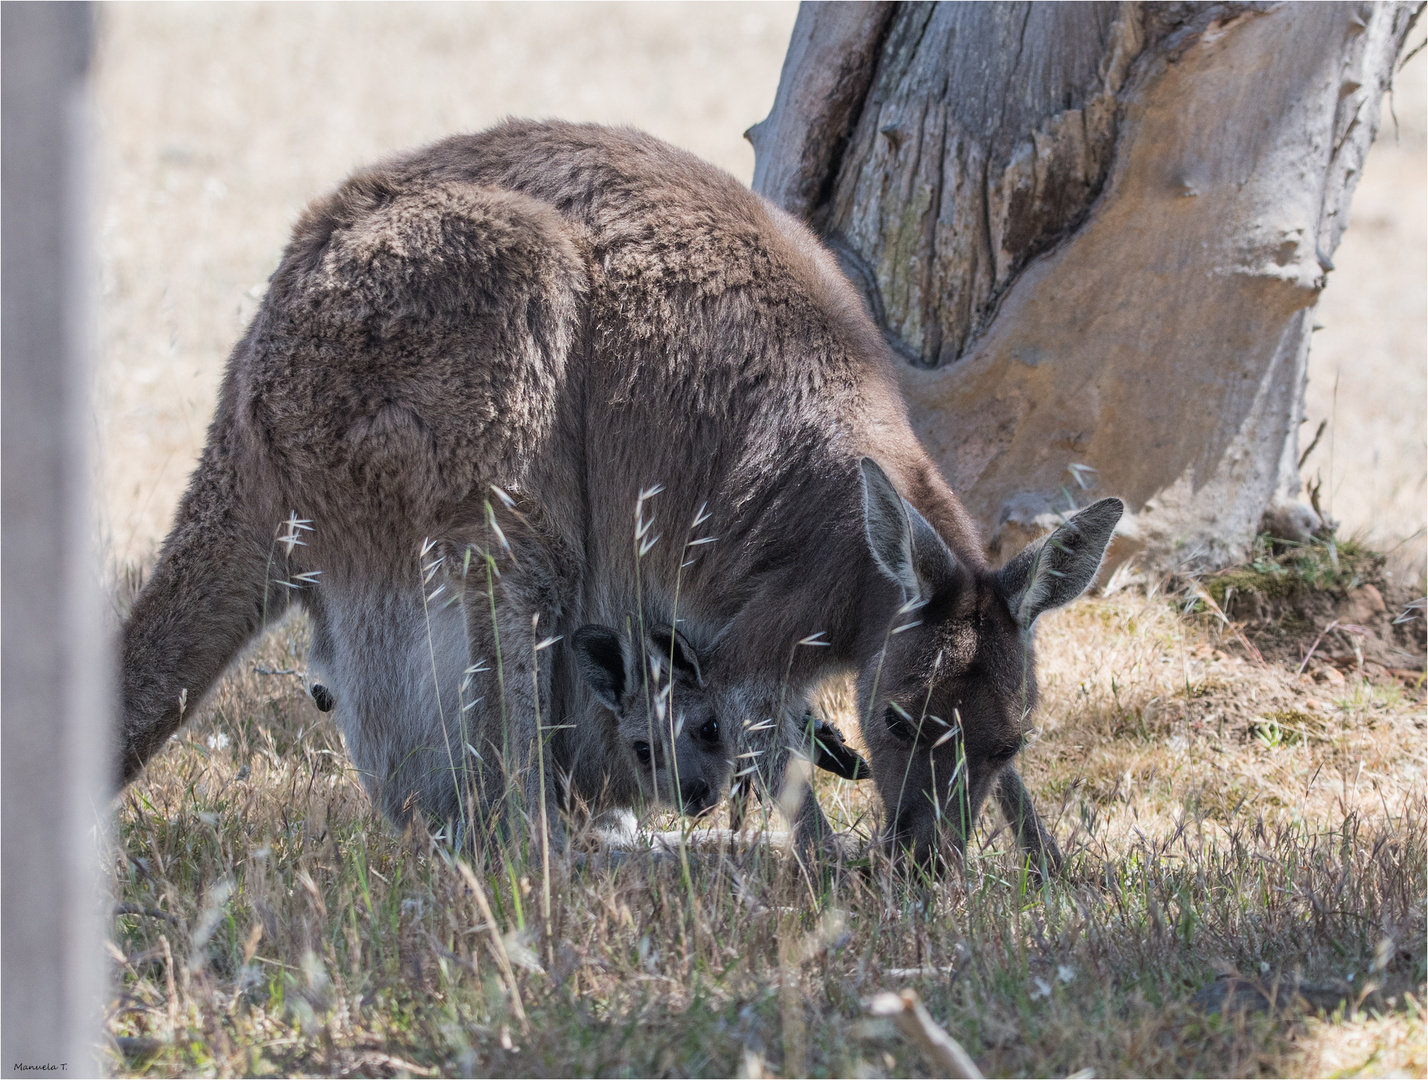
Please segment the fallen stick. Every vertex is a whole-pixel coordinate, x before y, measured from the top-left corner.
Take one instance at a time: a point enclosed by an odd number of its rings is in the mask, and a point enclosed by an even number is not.
[[[934,1021],[913,991],[905,990],[901,993],[883,992],[876,995],[869,1004],[871,1015],[892,1018],[904,1035],[918,1044],[933,1066],[936,1074],[956,1080],[982,1080],[983,1075],[963,1047]]]
[[[1318,646],[1326,634],[1327,634],[1339,625],[1337,620],[1334,620],[1325,627],[1315,639],[1300,665],[1296,674],[1303,674],[1309,661],[1313,656]]]

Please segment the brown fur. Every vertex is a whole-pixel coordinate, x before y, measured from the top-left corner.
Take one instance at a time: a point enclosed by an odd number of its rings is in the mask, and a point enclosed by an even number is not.
[[[886,688],[911,700],[927,679],[969,705],[961,711],[969,812],[1015,751],[1034,685],[1025,644],[1032,619],[1014,617],[1037,573],[1014,596],[986,567],[976,530],[912,434],[884,342],[831,258],[804,227],[696,158],[635,131],[556,123],[510,122],[476,135],[456,137],[357,174],[300,221],[260,313],[233,355],[207,448],[156,571],[124,631],[125,775],[130,776],[178,725],[180,689],[192,703],[290,592],[320,612],[347,745],[374,791],[407,800],[400,759],[458,688],[439,684],[487,647],[468,617],[464,650],[448,614],[434,632],[418,572],[422,540],[489,544],[484,507],[493,483],[536,505],[561,555],[538,581],[513,570],[502,586],[497,620],[507,673],[504,720],[519,727],[518,745],[534,746],[534,712],[551,691],[533,653],[537,638],[592,623],[620,627],[631,610],[680,629],[705,663],[706,688],[720,721],[765,733],[749,740],[765,789],[778,786],[813,684],[834,670],[863,672],[865,735],[896,836],[917,806],[945,808],[931,773],[912,799],[883,778],[915,768],[926,755],[879,732]],[[863,459],[875,459],[947,555],[917,629],[889,638],[907,596],[870,553]],[[314,523],[305,547],[274,547],[275,532],[292,511]],[[319,586],[274,590],[270,578],[321,570]],[[804,799],[801,824],[810,838],[825,827],[816,803]],[[924,848],[937,829],[930,810],[918,809],[915,844]],[[636,503],[649,530],[636,538]],[[825,646],[796,645],[816,633]]]

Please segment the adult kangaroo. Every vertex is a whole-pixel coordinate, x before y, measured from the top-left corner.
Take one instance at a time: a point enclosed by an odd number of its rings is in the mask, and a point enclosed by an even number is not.
[[[129,779],[174,730],[239,649],[293,597],[316,612],[341,726],[358,770],[391,813],[441,794],[405,789],[399,772],[406,748],[448,735],[464,672],[498,630],[504,674],[485,673],[481,725],[497,699],[515,770],[536,775],[538,712],[551,684],[535,646],[585,625],[627,627],[631,611],[679,631],[698,655],[713,714],[739,731],[760,788],[778,791],[788,757],[804,740],[804,705],[814,684],[835,671],[858,671],[863,730],[894,845],[934,859],[942,831],[959,844],[996,779],[1023,842],[1040,855],[1043,832],[1011,767],[1035,693],[1029,632],[1041,611],[1073,599],[1092,579],[1121,508],[1118,499],[1098,502],[1000,571],[989,571],[974,526],[911,432],[886,345],[831,257],[805,227],[697,158],[632,129],[512,121],[476,135],[457,136],[357,173],[300,219],[259,313],[231,356],[207,445],[152,576],[123,632],[123,772]],[[513,567],[487,595],[490,615],[431,608],[418,565],[431,544],[489,544],[491,485],[536,507],[560,557],[549,574],[531,582]],[[827,830],[816,801],[803,799],[797,824],[810,842]]]

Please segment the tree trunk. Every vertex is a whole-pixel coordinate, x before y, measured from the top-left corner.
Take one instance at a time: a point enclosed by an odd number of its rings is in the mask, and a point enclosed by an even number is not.
[[[755,190],[811,222],[837,254],[904,363],[901,380],[919,435],[1003,558],[1074,506],[1113,493],[1129,504],[1118,550],[1159,566],[1209,566],[1239,557],[1268,516],[1279,533],[1317,528],[1314,512],[1299,503],[1298,444],[1312,316],[1400,48],[1422,7],[1420,3],[1342,4],[803,4],[772,114],[748,133],[756,151]]]

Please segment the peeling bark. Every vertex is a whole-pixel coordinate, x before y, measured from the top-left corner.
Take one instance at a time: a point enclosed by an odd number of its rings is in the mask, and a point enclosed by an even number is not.
[[[835,151],[756,173],[755,188],[808,219],[833,246],[906,365],[902,383],[919,433],[998,551],[1006,555],[1091,495],[1120,494],[1130,506],[1120,552],[1141,548],[1153,564],[1219,564],[1241,554],[1271,503],[1302,528],[1314,524],[1309,508],[1282,509],[1299,491],[1297,456],[1312,308],[1325,280],[1396,56],[1422,5],[1368,2],[1326,5],[1196,4],[899,4],[840,39],[843,52],[876,57],[859,102],[836,104]],[[799,132],[785,87],[812,86],[815,40],[786,62],[779,102],[766,125],[781,132],[779,147],[755,146],[761,161],[817,140]],[[799,23],[812,29],[822,6],[805,4]],[[777,171],[781,187],[760,185]]]
[[[916,364],[933,367],[956,359],[983,325],[1003,290],[1022,269],[1082,218],[1104,183],[1115,141],[1115,96],[1139,41],[1139,19],[1125,17],[1117,4],[930,4],[907,4],[892,20],[878,71],[827,204],[816,208],[813,221],[871,268],[892,328]]]

